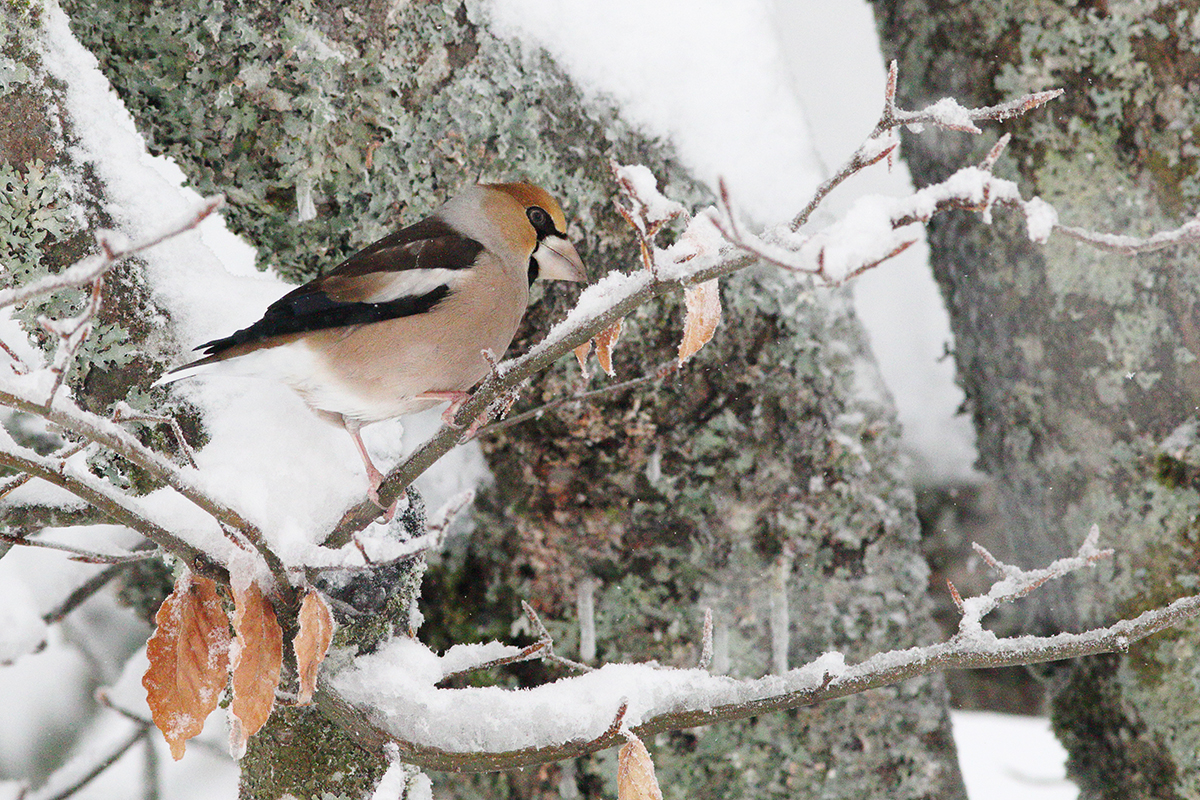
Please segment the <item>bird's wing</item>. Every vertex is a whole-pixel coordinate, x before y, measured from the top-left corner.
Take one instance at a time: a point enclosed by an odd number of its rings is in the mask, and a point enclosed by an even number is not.
[[[475,264],[484,246],[477,241],[463,235],[435,216],[393,233],[353,255],[329,273],[299,287],[273,303],[258,322],[227,337],[208,342],[197,347],[209,357],[201,361],[218,360],[223,353],[237,346],[239,355],[278,337],[319,330],[371,323],[428,312],[452,293],[466,270]]]

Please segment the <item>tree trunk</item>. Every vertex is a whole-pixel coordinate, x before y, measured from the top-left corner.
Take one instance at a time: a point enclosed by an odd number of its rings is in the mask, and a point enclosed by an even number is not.
[[[725,318],[715,340],[673,377],[553,411],[483,439],[495,482],[477,504],[474,531],[431,566],[424,590],[422,638],[436,645],[512,637],[520,598],[534,603],[566,653],[576,649],[593,603],[597,660],[637,659],[692,666],[699,655],[704,608],[715,615],[715,669],[743,677],[783,669],[837,648],[851,660],[935,638],[925,597],[927,570],[920,555],[912,494],[898,474],[895,424],[886,398],[861,394],[878,381],[845,293],[819,291],[763,266],[724,283]],[[260,264],[306,279],[477,179],[530,178],[563,199],[592,276],[639,267],[631,233],[613,210],[609,159],[649,165],[669,195],[696,206],[709,198],[667,148],[637,135],[613,109],[587,104],[550,59],[490,34],[482,4],[364,2],[347,4],[65,2],[81,41],[97,56],[154,152],[171,155],[201,193],[225,192],[229,224],[259,248]],[[750,797],[775,792],[826,797],[963,798],[940,679],[932,676],[824,706],[664,736],[650,743],[667,797]],[[495,778],[437,779],[455,796],[615,795],[612,753],[565,765]],[[309,721],[278,718],[243,779],[243,796],[312,795],[312,750],[286,746]],[[619,379],[647,374],[674,357],[681,329],[681,302],[677,297],[628,318],[615,359]],[[514,351],[537,339],[570,302],[573,291],[551,285],[532,309]],[[565,363],[530,387],[515,412],[584,388],[577,366]],[[514,685],[556,677],[549,666],[527,665],[499,678]],[[326,766],[344,776],[348,768],[340,754]]]
[[[958,367],[979,438],[980,466],[996,479],[1011,538],[1005,557],[1029,565],[1070,552],[1094,522],[1116,554],[1110,565],[1073,580],[1030,613],[1035,627],[1054,629],[1104,622],[1195,591],[1196,522],[1198,518],[1196,412],[1200,404],[1200,354],[1194,248],[1178,247],[1140,256],[1106,255],[1059,237],[1043,247],[1028,242],[1021,219],[1003,218],[988,226],[969,213],[936,219],[929,231],[934,269],[952,315]],[[1039,195],[1057,207],[1062,223],[1095,230],[1141,235],[1177,225],[1196,212],[1200,186],[1193,137],[1200,114],[1197,90],[1198,3],[1081,2],[949,3],[924,0],[875,0],[886,54],[899,60],[901,105],[913,108],[947,95],[977,106],[1031,91],[1063,86],[1067,94],[1040,112],[1005,126],[1015,136],[1003,164],[1028,196]],[[1070,752],[1069,771],[1088,797],[1192,797],[1200,793],[1200,705],[1192,670],[1195,623],[1115,657],[1101,657],[1047,668],[1054,723]],[[918,184],[932,182],[984,154],[996,135],[975,139],[931,132],[907,137],[906,155]]]

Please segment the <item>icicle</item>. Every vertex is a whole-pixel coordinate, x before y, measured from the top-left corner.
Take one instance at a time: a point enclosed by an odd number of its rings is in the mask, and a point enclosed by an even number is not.
[[[792,559],[790,553],[786,553],[776,562],[772,579],[769,601],[770,607],[770,625],[773,671],[777,674],[782,674],[788,671],[788,652],[790,640],[789,631],[789,610],[787,594],[787,584],[792,564]]]
[[[594,601],[594,594],[599,582],[590,576],[581,580],[577,588],[577,612],[580,626],[579,637],[579,657],[582,662],[587,663],[593,662],[596,656],[595,612]]]

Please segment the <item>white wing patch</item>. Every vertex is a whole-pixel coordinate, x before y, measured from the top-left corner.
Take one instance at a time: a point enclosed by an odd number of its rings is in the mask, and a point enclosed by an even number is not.
[[[380,285],[373,291],[363,296],[361,301],[372,303],[390,302],[407,296],[418,297],[426,294],[444,285],[453,291],[459,288],[468,270],[439,268],[429,269],[418,269],[405,270],[388,274],[386,279],[379,281]],[[372,277],[376,280],[384,273],[375,273]]]

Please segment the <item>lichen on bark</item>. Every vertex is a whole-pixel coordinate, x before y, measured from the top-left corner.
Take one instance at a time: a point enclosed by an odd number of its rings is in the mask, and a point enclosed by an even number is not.
[[[520,598],[535,603],[566,652],[577,642],[576,600],[581,586],[596,585],[598,657],[694,664],[704,606],[715,610],[723,671],[752,676],[838,648],[854,658],[932,638],[911,493],[898,477],[895,423],[885,402],[861,396],[873,379],[864,340],[844,293],[823,291],[764,267],[724,282],[725,322],[714,340],[671,381],[558,410],[483,441],[496,480],[479,501],[471,537],[455,541],[425,579],[423,637],[440,648],[457,641],[512,638]],[[95,52],[155,152],[172,155],[198,190],[228,195],[230,224],[259,248],[261,263],[295,279],[307,278],[476,179],[525,177],[564,199],[575,239],[593,274],[640,268],[632,236],[613,208],[608,159],[647,164],[667,194],[693,206],[711,200],[665,145],[627,126],[617,110],[584,99],[546,54],[491,35],[483,2],[379,3],[122,3],[67,3],[78,36]],[[939,678],[931,677],[822,707],[666,736],[651,744],[668,796],[757,796],[772,790],[858,798],[866,786],[895,798],[962,797]],[[587,797],[613,794],[609,755],[521,776],[438,781],[443,791],[460,796],[529,796],[562,778]],[[630,378],[673,358],[682,322],[676,297],[631,314],[617,350],[618,375]],[[553,285],[540,289],[513,350],[527,347],[567,305],[574,289]],[[563,362],[528,388],[519,410],[584,387],[577,366]],[[548,667],[526,665],[498,678],[514,685],[555,676]],[[783,624],[791,643],[772,653]]]
[[[1070,551],[1093,522],[1118,553],[1110,567],[1067,583],[1031,613],[1033,627],[1061,628],[1103,622],[1194,591],[1194,551],[1200,497],[1191,486],[1165,487],[1156,473],[1166,443],[1200,407],[1200,349],[1196,312],[1200,291],[1192,250],[1180,247],[1132,257],[1100,253],[1063,239],[1032,246],[1018,220],[1000,220],[989,228],[965,213],[936,220],[929,226],[933,266],[951,313],[959,370],[979,439],[981,466],[996,479],[1010,534],[1008,558],[1034,564]],[[1108,232],[1142,235],[1177,226],[1200,208],[1195,137],[1200,116],[1196,71],[1200,10],[1194,2],[1055,3],[1032,0],[964,4],[915,0],[876,1],[886,52],[901,60],[901,104],[910,108],[949,94],[974,105],[1056,86],[1067,92],[1044,110],[1005,127],[1015,135],[1002,169],[1019,181],[1026,196],[1037,194],[1055,206],[1063,223]],[[1189,626],[1118,660],[1111,670],[1066,663],[1051,703],[1072,753],[1071,772],[1089,796],[1194,796],[1199,793],[1200,703],[1190,662],[1175,659],[1175,643],[1194,641],[1196,626]],[[1103,762],[1105,749],[1088,745],[1082,707],[1104,692],[1140,719],[1147,747],[1158,748],[1171,768],[1160,772],[1168,784],[1147,790],[1128,759],[1124,772]],[[991,140],[911,137],[904,143],[916,181],[928,183],[981,156]]]

